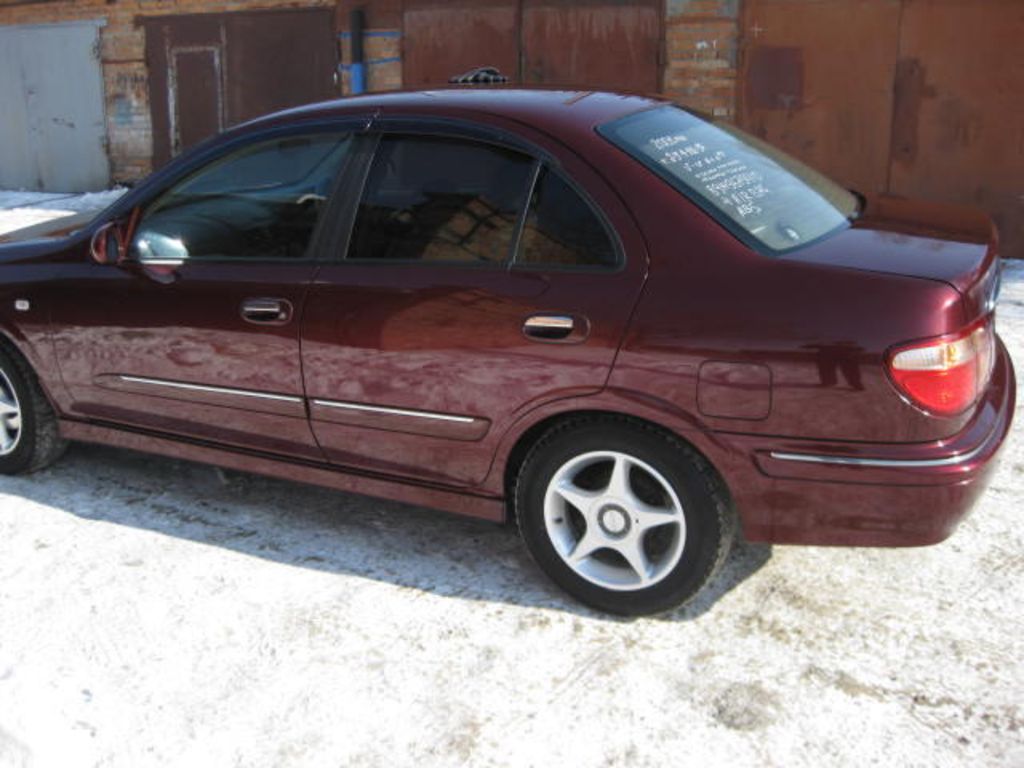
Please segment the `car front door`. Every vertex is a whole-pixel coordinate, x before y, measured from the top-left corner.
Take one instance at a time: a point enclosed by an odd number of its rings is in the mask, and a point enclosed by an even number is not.
[[[53,301],[54,338],[62,375],[71,399],[71,416],[177,434],[281,454],[323,458],[308,426],[301,373],[299,324],[308,288],[317,266],[320,221],[338,173],[354,143],[351,134],[335,129],[266,134],[235,144],[140,204],[127,262],[115,267],[84,261],[70,268]]]
[[[525,149],[453,134],[450,127],[441,135],[384,132],[353,198],[358,198],[338,261],[324,263],[307,299],[302,331],[303,365],[312,427],[329,460],[339,465],[447,484],[473,485],[484,479],[498,439],[515,419],[542,403],[601,390],[646,274],[646,253],[640,236],[618,198],[589,166],[575,158],[538,160]]]

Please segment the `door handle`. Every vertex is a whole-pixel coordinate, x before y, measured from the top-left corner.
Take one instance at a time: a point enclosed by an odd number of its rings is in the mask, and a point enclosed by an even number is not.
[[[268,298],[252,298],[244,301],[241,306],[241,315],[244,320],[251,323],[269,325],[282,325],[287,323],[291,320],[293,313],[292,303],[284,299]]]
[[[561,341],[568,340],[578,329],[578,323],[572,316],[556,314],[536,314],[527,318],[523,326],[523,332],[529,338],[542,341]]]

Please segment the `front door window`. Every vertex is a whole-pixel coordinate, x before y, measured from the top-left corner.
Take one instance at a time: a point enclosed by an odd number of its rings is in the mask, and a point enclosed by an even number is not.
[[[135,255],[140,261],[250,259],[293,261],[307,257],[310,242],[335,177],[352,141],[348,135],[324,133],[307,135],[279,137],[250,145],[209,164],[170,188],[145,210],[134,241]]]

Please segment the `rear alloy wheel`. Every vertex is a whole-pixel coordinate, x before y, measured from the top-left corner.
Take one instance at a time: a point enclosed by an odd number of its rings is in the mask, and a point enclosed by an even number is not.
[[[719,477],[701,456],[671,435],[623,419],[586,419],[557,428],[542,439],[523,463],[516,489],[517,514],[521,531],[534,559],[555,582],[579,600],[600,610],[627,615],[654,613],[677,607],[698,592],[721,564],[731,543],[734,525],[730,502]]]
[[[663,580],[679,562],[686,536],[685,518],[680,501],[668,481],[653,468],[631,455],[615,451],[596,451],[571,459],[560,467],[549,482],[544,503],[546,532],[559,556],[576,573],[597,586],[612,590],[636,590],[653,585]],[[652,546],[648,540],[648,532],[658,543]],[[592,477],[600,477],[595,489]]]

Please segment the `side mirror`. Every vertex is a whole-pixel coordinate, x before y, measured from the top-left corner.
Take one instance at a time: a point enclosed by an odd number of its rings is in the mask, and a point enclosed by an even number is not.
[[[106,265],[114,265],[121,264],[127,261],[129,256],[129,245],[139,220],[141,209],[136,207],[126,222],[122,220],[117,220],[106,223],[96,230],[90,243],[90,256],[97,264]]]
[[[123,232],[116,222],[110,222],[98,228],[92,237],[90,245],[90,254],[94,262],[101,265],[115,265],[122,262],[126,254],[126,246]]]
[[[180,238],[153,231],[141,230],[135,238],[133,256],[137,258],[143,263],[151,265],[174,266],[179,266],[188,259],[189,253],[187,248]]]

